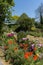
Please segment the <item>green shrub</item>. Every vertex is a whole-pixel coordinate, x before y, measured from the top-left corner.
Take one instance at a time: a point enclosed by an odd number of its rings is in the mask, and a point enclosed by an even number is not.
[[[41,37],[43,35],[39,32],[40,33],[36,32],[29,32],[29,36],[30,35],[38,37]]]
[[[21,43],[22,45],[18,45],[18,43],[16,41],[14,37],[14,35],[12,35],[10,34],[10,36],[8,35],[3,36],[3,38],[6,38],[4,39],[4,48],[6,48],[7,47],[7,49],[6,50],[4,50],[4,53],[5,53],[5,60],[10,62],[12,65],[42,65],[43,64],[43,44],[37,42],[37,41],[31,41],[29,42],[28,40],[26,40],[26,33],[22,31],[22,32],[20,32],[18,33],[18,39],[20,40],[21,39],[25,41],[24,43],[26,43],[26,44],[23,44]],[[37,32],[34,32],[34,34]],[[22,46],[22,48],[20,46]],[[23,39],[23,38],[25,38]],[[29,44],[27,45],[27,44]],[[32,33],[32,32],[31,32]],[[7,45],[6,44],[7,44]],[[6,46],[5,45],[6,45]],[[41,56],[41,57],[40,57]]]
[[[17,34],[17,38],[20,43],[21,39],[26,37],[26,33],[23,31],[21,31]]]

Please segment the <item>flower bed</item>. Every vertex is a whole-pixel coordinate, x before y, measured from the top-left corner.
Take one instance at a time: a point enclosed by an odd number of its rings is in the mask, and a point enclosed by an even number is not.
[[[5,56],[5,60],[8,61],[13,65],[42,65],[43,63],[43,44],[40,43],[36,41],[31,41],[27,38],[26,37],[24,38],[19,39],[22,41],[18,42],[17,41],[15,37],[15,34],[14,33],[10,33],[3,36],[3,39],[4,37],[3,43],[4,41],[3,46]]]

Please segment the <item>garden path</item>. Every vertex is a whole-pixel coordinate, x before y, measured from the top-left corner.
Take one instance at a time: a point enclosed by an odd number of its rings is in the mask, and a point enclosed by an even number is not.
[[[0,59],[0,65],[4,65],[3,64]]]
[[[28,39],[32,41],[33,39],[33,41],[37,40],[41,43],[43,43],[43,37],[36,37],[29,35],[27,35],[27,38],[30,38]]]

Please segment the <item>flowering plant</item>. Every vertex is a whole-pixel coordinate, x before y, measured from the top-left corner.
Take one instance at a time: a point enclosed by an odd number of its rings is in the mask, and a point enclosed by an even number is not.
[[[3,38],[5,38],[4,41],[4,45],[3,43],[4,48],[5,52],[4,50],[5,56],[5,60],[10,62],[11,63],[13,64],[11,65],[42,65],[43,64],[42,60],[43,62],[43,44],[39,43],[37,43],[35,42],[37,41],[33,42],[26,38],[24,37],[20,39],[23,41],[19,42],[19,45],[15,38],[13,33],[13,36],[11,33],[9,37],[9,35],[7,35]]]

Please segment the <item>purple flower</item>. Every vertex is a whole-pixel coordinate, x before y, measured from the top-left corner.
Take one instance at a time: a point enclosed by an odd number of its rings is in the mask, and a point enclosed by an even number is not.
[[[30,48],[30,51],[33,51],[34,50],[34,46],[36,45],[32,44]]]
[[[35,45],[33,44],[31,46],[33,49]]]
[[[15,35],[12,33],[7,34],[8,37],[11,37]]]

